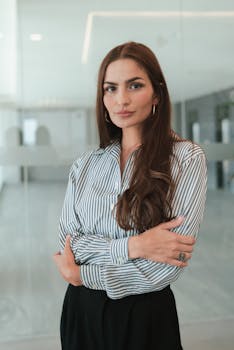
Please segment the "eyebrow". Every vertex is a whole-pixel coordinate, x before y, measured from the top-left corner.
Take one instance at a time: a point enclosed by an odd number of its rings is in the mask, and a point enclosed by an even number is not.
[[[127,80],[126,83],[130,83],[136,80],[145,80],[143,78],[139,77],[134,77],[132,78]],[[103,84],[104,84],[119,85],[117,83],[106,81],[105,80]]]

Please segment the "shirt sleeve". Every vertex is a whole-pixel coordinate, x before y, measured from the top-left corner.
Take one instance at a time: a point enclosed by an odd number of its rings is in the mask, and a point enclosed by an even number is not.
[[[105,290],[110,298],[117,299],[133,294],[138,294],[161,290],[176,280],[182,272],[183,268],[161,263],[151,261],[144,259],[132,259],[120,266],[102,265],[81,265],[81,278],[85,286],[92,289],[100,289]],[[206,160],[204,154],[200,152],[187,160],[182,164],[180,175],[176,184],[176,189],[173,202],[173,210],[175,215],[181,215],[185,216],[185,220],[182,225],[173,231],[186,235],[192,235],[197,237],[200,225],[203,217],[206,195],[207,173]]]
[[[66,235],[71,235],[71,246],[75,259],[78,264],[113,264],[119,265],[125,263],[128,259],[128,237],[125,238],[115,239],[106,238],[101,235],[95,235],[91,232],[88,234],[84,234],[77,214],[75,208],[77,198],[76,193],[79,189],[76,184],[76,171],[77,165],[73,164],[69,174],[69,178],[60,220],[59,227],[60,234],[59,235],[61,252],[63,251],[65,243]]]

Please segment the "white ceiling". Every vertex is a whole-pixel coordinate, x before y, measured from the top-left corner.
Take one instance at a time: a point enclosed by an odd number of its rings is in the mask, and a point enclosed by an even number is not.
[[[19,73],[21,100],[24,104],[30,105],[48,103],[49,100],[59,103],[69,103],[84,106],[89,106],[95,103],[96,80],[98,67],[102,59],[109,49],[120,43],[131,40],[139,41],[151,47],[159,59],[167,80],[171,96],[173,101],[191,98],[234,86],[234,1],[202,0],[189,0],[183,1],[171,0],[154,0],[150,1],[126,0],[119,1],[105,0],[100,1],[88,0],[18,0],[19,49]],[[33,43],[30,39],[31,33],[40,33],[43,37],[42,41]],[[86,61],[82,64],[82,58],[86,52]]]

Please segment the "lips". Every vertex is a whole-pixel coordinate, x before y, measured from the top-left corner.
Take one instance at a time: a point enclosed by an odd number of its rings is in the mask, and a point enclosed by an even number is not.
[[[119,116],[129,116],[135,112],[133,111],[123,110],[115,113]]]

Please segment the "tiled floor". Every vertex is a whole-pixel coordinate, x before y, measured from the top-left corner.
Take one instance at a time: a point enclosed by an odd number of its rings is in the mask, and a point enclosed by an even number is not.
[[[58,247],[57,240],[57,227],[66,184],[58,181],[57,183],[32,183],[27,187],[16,185],[6,186],[0,196],[0,235],[1,239],[0,260],[1,281],[0,290],[0,350],[55,350],[60,349],[58,337],[59,319],[65,285],[58,275],[52,261],[51,256]],[[182,337],[185,350],[234,350],[234,272],[233,264],[234,260],[234,223],[233,219],[234,207],[234,194],[219,192],[209,192],[205,218],[195,252],[190,265],[181,278],[174,284],[173,289],[175,293],[180,321]]]

